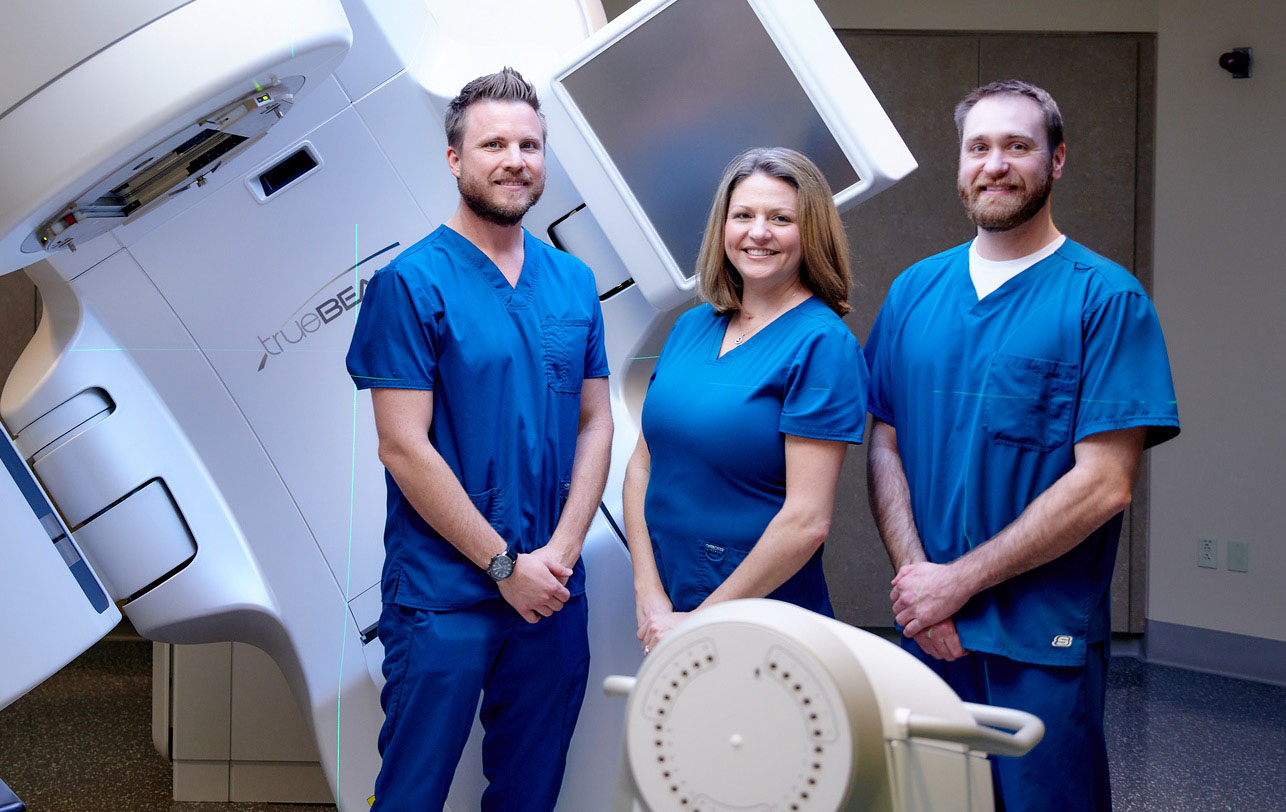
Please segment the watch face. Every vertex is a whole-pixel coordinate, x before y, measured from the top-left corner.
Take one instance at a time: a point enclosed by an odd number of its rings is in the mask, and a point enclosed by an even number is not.
[[[491,559],[488,569],[488,574],[493,580],[500,581],[510,576],[514,570],[515,561],[506,554],[501,553]]]

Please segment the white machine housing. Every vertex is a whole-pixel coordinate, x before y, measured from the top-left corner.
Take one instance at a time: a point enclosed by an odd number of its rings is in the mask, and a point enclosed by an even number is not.
[[[938,676],[908,653],[877,636],[786,603],[760,599],[732,601],[694,615],[672,631],[648,657],[636,678],[612,677],[604,685],[609,694],[628,697],[624,748],[614,812],[656,812],[673,809],[847,812],[918,812],[922,810],[993,810],[989,753],[1020,757],[1041,740],[1045,728],[1038,718],[1022,711],[963,703]]]
[[[0,630],[0,652],[23,666],[0,671],[1,708],[105,635],[123,611],[141,633],[160,642],[248,642],[273,657],[299,703],[340,810],[366,809],[378,766],[380,647],[377,636],[384,493],[368,397],[355,394],[342,362],[369,274],[451,215],[458,197],[444,160],[443,108],[469,78],[513,64],[537,85],[549,123],[546,193],[523,222],[530,231],[579,255],[595,270],[606,323],[616,437],[604,508],[585,540],[593,680],[637,669],[630,567],[620,533],[620,483],[650,366],[678,309],[691,299],[690,259],[656,193],[681,204],[698,232],[721,168],[739,149],[771,142],[819,154],[844,208],[876,193],[914,169],[914,162],[812,0],[720,0],[645,0],[606,26],[597,0],[156,0],[127,4],[13,0],[0,19],[0,270],[26,269],[43,298],[42,322],[0,394],[0,416],[12,441],[0,483],[0,608],[9,618],[40,611],[41,634],[12,624]],[[573,740],[561,809],[607,808],[621,726],[620,705],[591,691]],[[737,100],[769,87],[790,97],[796,129],[772,129]],[[449,799],[453,809],[475,807],[483,783],[476,725]],[[711,70],[693,43],[759,43],[717,56],[738,66],[732,74]],[[604,90],[677,65],[685,67],[618,97]],[[656,138],[621,140],[629,127],[647,128]]]

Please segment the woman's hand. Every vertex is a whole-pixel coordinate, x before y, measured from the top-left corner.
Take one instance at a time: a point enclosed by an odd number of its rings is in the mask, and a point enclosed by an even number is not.
[[[643,643],[643,648],[645,656],[651,652],[672,629],[688,617],[690,612],[669,612],[654,614],[647,618],[640,626],[638,636]]]
[[[638,629],[637,637],[640,641],[644,639],[644,627],[647,621],[654,615],[665,614],[673,612],[673,606],[663,589],[658,588],[644,592],[636,589],[636,621]]]

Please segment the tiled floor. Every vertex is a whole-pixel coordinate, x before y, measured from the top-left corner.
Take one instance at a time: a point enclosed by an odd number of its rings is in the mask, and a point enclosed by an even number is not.
[[[1120,656],[1110,663],[1107,721],[1115,807],[1123,812],[1209,810],[1286,811],[1286,689],[1148,664]],[[150,643],[110,641],[100,644],[0,714],[0,775],[33,812],[106,812],[164,810],[171,812],[325,812],[334,807],[262,804],[177,803],[170,800],[170,767],[151,747]]]
[[[1110,668],[1106,718],[1115,811],[1138,812],[1145,810],[1231,810],[1257,812],[1286,809],[1286,688],[1148,664],[1129,658],[1113,658]]]

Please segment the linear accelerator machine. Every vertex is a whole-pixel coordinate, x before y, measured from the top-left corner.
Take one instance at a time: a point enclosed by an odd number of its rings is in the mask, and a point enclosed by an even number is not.
[[[584,258],[595,271],[607,328],[616,432],[612,479],[586,543],[592,660],[590,687],[570,755],[560,810],[991,808],[985,752],[1021,753],[1039,737],[1039,720],[1003,710],[967,707],[909,655],[858,630],[770,601],[739,602],[693,618],[642,664],[635,638],[630,567],[620,533],[620,482],[652,363],[675,316],[693,297],[692,267],[712,190],[726,161],[749,145],[792,145],[817,159],[845,210],[911,172],[914,160],[816,7],[804,0],[644,0],[607,26],[598,0],[138,0],[130,2],[11,0],[0,15],[0,273],[25,268],[44,302],[38,330],[3,387],[0,494],[0,708],[22,695],[102,637],[125,613],[143,636],[172,643],[245,641],[272,656],[300,704],[340,810],[366,809],[378,767],[380,656],[378,617],[384,493],[368,397],[355,395],[343,359],[366,282],[374,271],[451,215],[458,197],[444,160],[443,108],[466,80],[512,63],[537,85],[549,123],[548,190],[524,222],[530,231]],[[476,725],[451,794],[451,809],[475,809],[483,785]]]

